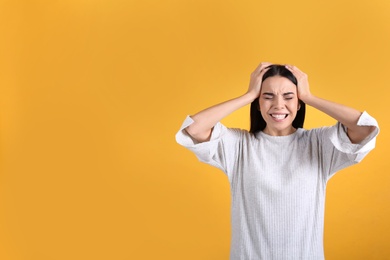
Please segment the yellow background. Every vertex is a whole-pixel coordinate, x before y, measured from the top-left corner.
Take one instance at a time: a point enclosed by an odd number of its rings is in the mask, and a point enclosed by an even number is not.
[[[367,111],[377,119],[381,127],[376,149],[367,156],[364,161],[337,174],[328,184],[325,225],[325,252],[327,259],[390,259],[390,196],[389,151],[390,0],[344,1],[198,0],[135,1],[131,0],[4,1],[0,3],[0,93],[1,110],[0,239],[0,259],[10,260],[25,259],[228,259],[230,242],[230,193],[227,178],[219,170],[198,162],[193,154],[176,144],[174,136],[186,115],[227,99],[243,94],[248,85],[250,74],[260,61],[295,64],[309,75],[312,92],[321,97]],[[334,124],[334,120],[319,112],[308,108],[305,128]],[[228,126],[248,128],[249,108],[245,107],[222,121]]]

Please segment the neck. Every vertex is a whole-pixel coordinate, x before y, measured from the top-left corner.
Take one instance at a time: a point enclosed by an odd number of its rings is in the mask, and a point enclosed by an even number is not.
[[[292,126],[288,127],[290,128],[282,129],[273,129],[267,126],[266,127],[263,131],[266,134],[272,136],[285,136],[295,133],[297,129]]]

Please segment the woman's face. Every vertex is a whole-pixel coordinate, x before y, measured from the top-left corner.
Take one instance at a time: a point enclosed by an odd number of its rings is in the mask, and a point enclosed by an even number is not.
[[[300,108],[298,100],[297,89],[296,85],[287,78],[279,76],[272,76],[263,81],[262,84],[259,99],[260,112],[266,123],[266,126],[263,132],[270,135],[279,136],[288,135],[293,133],[297,130],[291,125],[296,116],[297,112]]]

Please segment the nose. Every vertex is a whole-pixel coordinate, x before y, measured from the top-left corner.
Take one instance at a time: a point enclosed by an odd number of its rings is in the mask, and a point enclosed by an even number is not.
[[[284,97],[277,96],[279,97],[275,98],[275,100],[274,104],[275,108],[280,109],[285,107],[285,102],[283,98]]]

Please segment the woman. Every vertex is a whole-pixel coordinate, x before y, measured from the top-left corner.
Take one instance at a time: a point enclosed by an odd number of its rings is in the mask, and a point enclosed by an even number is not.
[[[375,146],[375,139],[379,131],[376,120],[366,113],[316,97],[310,93],[307,75],[294,66],[275,65],[268,63],[261,63],[251,75],[249,89],[244,95],[206,109],[186,119],[176,137],[177,142],[194,152],[199,160],[219,168],[227,175],[231,186],[232,237],[230,259],[324,259],[323,244],[323,235],[325,191],[327,182],[337,171],[361,161]],[[305,113],[305,103],[329,115],[338,121],[337,125],[307,130],[302,129]],[[251,129],[249,131],[224,127],[219,121],[236,110],[251,103]]]

